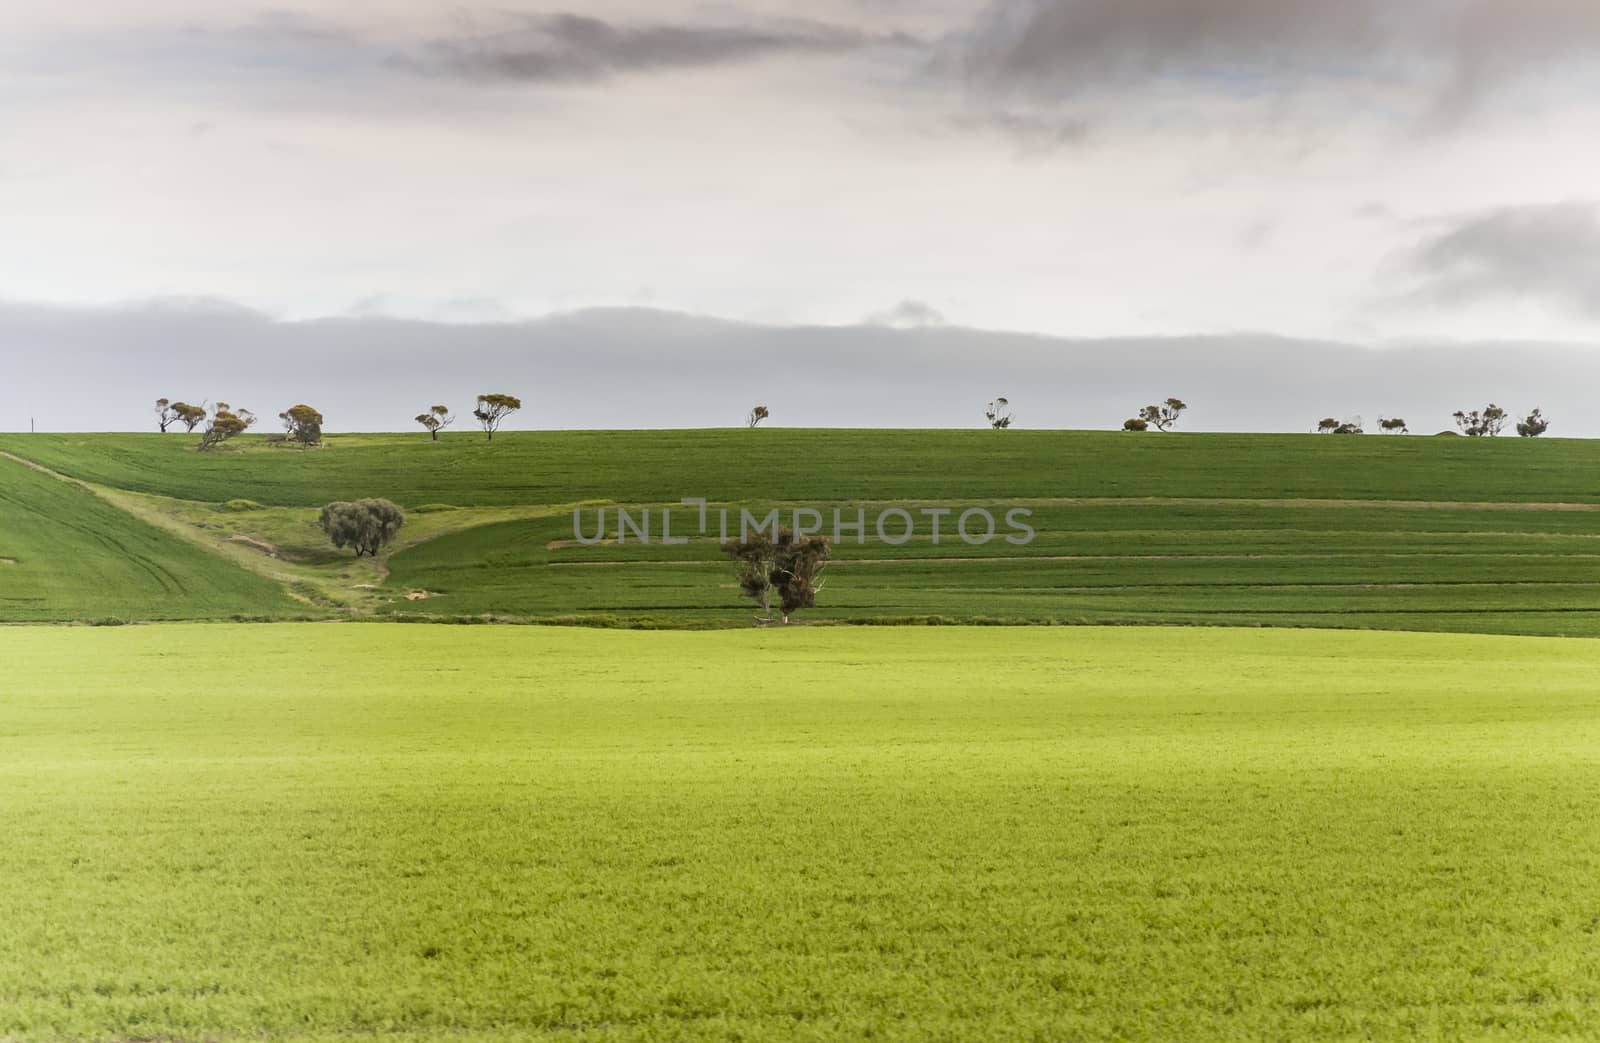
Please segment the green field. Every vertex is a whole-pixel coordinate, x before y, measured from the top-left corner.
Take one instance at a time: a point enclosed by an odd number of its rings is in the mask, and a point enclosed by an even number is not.
[[[219,1040],[1308,1039],[1591,1039],[1600,1036],[1600,643],[1470,636],[1115,629],[826,629],[698,633],[294,624],[0,630],[0,1040]]]
[[[0,623],[162,621],[156,628],[0,627],[0,1042],[9,1043],[614,1040],[1590,1039],[1600,1037],[1600,640],[1600,621],[1600,456],[1584,441],[774,430],[473,435],[339,437],[310,452],[250,440],[205,456],[181,436],[0,436],[0,539]],[[572,510],[661,509],[691,495],[734,508],[1027,507],[1038,536],[1031,544],[934,542],[926,519],[906,545],[841,543],[808,627],[758,631],[715,542],[575,544]],[[382,557],[358,561],[329,547],[314,522],[322,502],[387,495],[410,513],[399,539]],[[395,625],[395,620],[591,623],[597,628]],[[959,621],[1077,626],[830,627]],[[1323,629],[1157,629],[1147,623]]]
[[[1334,438],[1302,435],[1137,435],[1083,431],[740,430],[504,432],[491,444],[472,432],[449,432],[436,444],[420,434],[340,435],[321,453],[263,449],[258,436],[244,440],[255,451],[195,454],[193,438],[176,435],[0,435],[0,448],[86,480],[125,489],[209,503],[244,497],[267,505],[310,507],[354,495],[383,496],[409,508],[435,503],[471,507],[581,502],[673,503],[689,495],[727,502],[802,501],[810,499],[884,501],[950,498],[976,501],[1076,497],[1286,498],[1498,502],[1560,502],[1600,504],[1600,443],[1592,441],[1399,437]]]
[[[0,621],[25,622],[64,620],[145,619],[275,618],[303,612],[276,583],[131,518],[79,486],[63,482],[0,458]]]
[[[0,448],[92,485],[103,502],[90,530],[108,546],[153,538],[152,528],[222,560],[212,572],[255,572],[221,583],[228,609],[135,583],[58,583],[54,577],[83,574],[77,549],[47,537],[34,549],[8,551],[27,522],[0,527],[0,555],[21,563],[0,569],[0,621],[277,616],[290,606],[301,615],[552,621],[659,627],[749,626],[751,614],[712,538],[682,546],[573,545],[572,509],[581,504],[590,525],[600,508],[661,509],[691,495],[760,513],[770,504],[876,512],[886,506],[1025,506],[1039,535],[1031,545],[932,543],[927,520],[907,546],[839,544],[813,623],[1211,624],[1600,636],[1600,453],[1591,441],[1227,435],[1137,436],[1073,431],[715,431],[505,433],[492,445],[469,433],[452,433],[436,444],[419,435],[339,436],[315,452],[275,448],[254,437],[230,452],[195,454],[191,439],[174,435],[2,436]],[[412,512],[401,540],[379,561],[356,562],[330,548],[313,522],[322,502],[368,496],[389,496]],[[37,474],[0,459],[0,490],[24,504],[42,487]],[[679,534],[693,514],[679,507]]]

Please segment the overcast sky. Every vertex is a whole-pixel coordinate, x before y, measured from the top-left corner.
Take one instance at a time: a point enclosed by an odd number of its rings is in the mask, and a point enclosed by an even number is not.
[[[0,301],[80,317],[164,373],[187,345],[150,343],[141,315],[242,308],[279,325],[326,318],[427,320],[450,351],[498,325],[600,306],[661,309],[773,327],[982,328],[1096,342],[1261,333],[1368,349],[1479,343],[1564,343],[1587,351],[1600,331],[1600,4],[1586,0],[819,0],[802,6],[771,0],[596,0],[568,8],[518,0],[279,0],[266,6],[182,0],[42,4],[0,0]],[[0,406],[34,400],[75,362],[36,322],[1,338]],[[883,422],[914,419],[891,402]]]

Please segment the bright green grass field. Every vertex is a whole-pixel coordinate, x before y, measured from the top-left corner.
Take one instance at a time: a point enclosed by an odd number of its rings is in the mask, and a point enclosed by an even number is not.
[[[1600,1034],[1600,643],[1543,639],[1277,631],[899,629],[644,633],[514,628],[296,624],[0,630],[0,1039],[56,1040],[805,1040],[1594,1039]]]
[[[78,486],[66,483],[0,458],[0,620],[11,622],[70,620],[189,620],[238,617],[270,619],[305,613],[278,585],[132,518]]]

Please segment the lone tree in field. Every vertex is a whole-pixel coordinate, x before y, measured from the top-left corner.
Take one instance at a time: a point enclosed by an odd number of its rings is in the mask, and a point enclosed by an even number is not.
[[[426,412],[416,416],[415,421],[429,431],[433,441],[437,441],[441,429],[448,427],[456,419],[447,406],[441,405],[434,405]]]
[[[764,614],[757,617],[757,624],[765,625],[772,622],[773,600],[776,596],[783,624],[788,625],[792,614],[802,608],[813,607],[820,588],[819,577],[831,555],[830,541],[821,535],[796,536],[790,529],[780,529],[776,539],[761,530],[742,542],[726,544],[725,551],[735,560],[741,590],[756,602]]]
[[[1536,408],[1522,421],[1515,426],[1519,436],[1527,438],[1538,437],[1546,433],[1550,426],[1549,421],[1542,415],[1542,410]]]
[[[1139,418],[1161,431],[1166,432],[1177,423],[1181,414],[1189,407],[1181,400],[1171,396],[1163,404],[1146,406],[1140,411]]]
[[[746,421],[748,428],[755,429],[761,423],[770,417],[770,412],[767,406],[761,405],[757,405],[750,412]]]
[[[503,394],[483,394],[478,397],[477,406],[473,413],[491,442],[496,432],[505,418],[520,409],[522,405],[521,400],[514,396]]]
[[[1136,417],[1125,421],[1123,427],[1123,431],[1128,432],[1144,432],[1148,431],[1150,425],[1145,419]]]
[[[404,526],[404,514],[400,507],[386,499],[366,499],[358,501],[329,503],[320,511],[319,525],[337,549],[353,548],[358,558],[364,555],[375,556]]]
[[[1472,437],[1494,437],[1499,435],[1508,418],[1505,410],[1492,403],[1482,410],[1458,411],[1453,415],[1456,423],[1463,434]]]
[[[1403,418],[1380,418],[1379,425],[1381,430],[1385,433],[1409,434],[1409,429],[1407,423]]]
[[[1008,429],[1014,421],[1014,414],[1010,411],[1008,398],[998,397],[988,405],[985,414],[986,419],[993,430]]]
[[[242,408],[236,412],[225,402],[218,402],[197,448],[201,451],[213,450],[227,441],[243,433],[256,423],[256,416],[248,410]]]
[[[173,423],[179,421],[180,417],[170,400],[166,398],[159,398],[155,404],[155,412],[158,419],[160,433],[166,433]]]
[[[177,421],[184,424],[186,432],[192,433],[197,426],[206,420],[208,414],[204,407],[196,406],[183,402],[174,402],[171,406]]]
[[[289,438],[302,445],[319,445],[321,441],[323,418],[322,414],[309,405],[297,404],[279,415]]]

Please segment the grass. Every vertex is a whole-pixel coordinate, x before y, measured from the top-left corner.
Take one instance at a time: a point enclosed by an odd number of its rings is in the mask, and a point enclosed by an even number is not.
[[[944,619],[1082,623],[1204,623],[1600,635],[1600,512],[1422,508],[1365,504],[1311,507],[1272,507],[1228,503],[1186,504],[1036,506],[1032,521],[1040,534],[1026,547],[998,540],[975,548],[948,537],[935,546],[927,521],[906,546],[839,544],[819,604],[808,619],[838,621]],[[753,607],[739,597],[731,569],[713,538],[678,547],[639,543],[574,546],[571,515],[470,527],[405,550],[389,560],[392,587],[440,594],[424,602],[383,605],[379,611],[407,616],[496,614],[542,619],[604,615],[673,627],[747,624]],[[583,513],[584,531],[594,532],[595,507]],[[691,510],[677,517],[678,531],[695,517]]]
[[[1519,638],[1307,632],[1057,629],[631,633],[513,628],[417,628],[305,625],[0,630],[0,1016],[0,1039],[102,1043],[131,1039],[317,1040],[1324,1039],[1576,1039],[1600,1036],[1600,694],[1600,643]]]
[[[15,622],[74,620],[113,622],[136,620],[190,620],[237,617],[278,618],[306,613],[280,586],[132,517],[78,485],[60,481],[0,457],[0,591],[0,621]]]
[[[1600,485],[1590,486],[1595,443],[1563,441],[959,431],[774,431],[506,433],[491,446],[472,434],[340,436],[318,451],[293,453],[254,438],[227,452],[196,454],[189,439],[173,435],[7,436],[0,445],[94,484],[101,497],[146,523],[266,579],[316,612],[428,620],[469,618],[660,627],[747,626],[752,615],[714,544],[574,547],[571,511],[582,503],[588,523],[606,505],[672,504],[685,495],[724,497],[736,508],[781,503],[822,508],[981,504],[1028,507],[1039,535],[1029,546],[932,544],[926,521],[908,546],[840,544],[814,621],[863,623],[940,622],[1282,626],[1600,636]],[[411,509],[402,537],[382,558],[357,561],[330,548],[314,522],[322,502],[385,495]],[[128,610],[69,600],[40,603],[28,618],[89,619]],[[0,618],[18,618],[3,601],[16,569],[0,572]],[[684,533],[693,513],[679,507],[677,532]]]
[[[0,447],[81,479],[129,490],[216,504],[244,498],[270,506],[312,507],[355,496],[383,496],[409,508],[435,504],[469,507],[572,504],[578,502],[658,503],[693,496],[728,502],[958,499],[971,500],[1099,496],[1600,502],[1600,444],[1592,441],[1397,437],[1337,438],[1295,435],[1131,435],[1123,433],[1039,431],[772,430],[504,432],[490,445],[471,432],[450,432],[434,444],[423,433],[330,437],[328,448],[310,453],[286,450],[249,435],[230,451],[196,454],[193,438],[176,435],[0,435]]]

